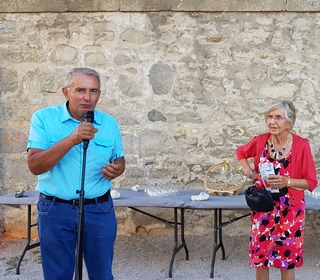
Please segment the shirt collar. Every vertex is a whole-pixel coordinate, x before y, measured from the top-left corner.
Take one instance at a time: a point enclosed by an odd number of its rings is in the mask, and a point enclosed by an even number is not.
[[[69,101],[67,101],[62,105],[61,118],[61,122],[64,122],[68,120],[72,120],[76,121],[80,122],[79,121],[73,118],[69,112],[67,108],[67,105]]]

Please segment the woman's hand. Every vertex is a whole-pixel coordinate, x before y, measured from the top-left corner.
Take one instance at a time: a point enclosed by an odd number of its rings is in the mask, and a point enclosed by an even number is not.
[[[266,181],[271,188],[276,188],[281,189],[287,187],[288,181],[289,181],[289,177],[280,175],[269,175],[268,178],[268,180]]]

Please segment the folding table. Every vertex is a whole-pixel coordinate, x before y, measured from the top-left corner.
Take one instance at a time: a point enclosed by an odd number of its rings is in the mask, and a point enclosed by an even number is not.
[[[173,250],[169,265],[168,276],[172,279],[172,270],[175,257],[178,252],[183,248],[185,252],[186,260],[189,260],[189,253],[184,235],[185,225],[184,217],[186,209],[205,210],[214,210],[214,224],[213,251],[210,272],[210,277],[214,278],[214,270],[216,255],[217,251],[221,248],[222,252],[222,259],[225,259],[225,251],[222,238],[222,228],[249,215],[250,213],[235,218],[225,222],[222,221],[222,214],[223,210],[249,210],[243,194],[232,196],[211,196],[207,201],[191,201],[191,195],[197,195],[203,190],[180,190],[178,194],[159,197],[149,197],[146,192],[142,191],[135,192],[130,189],[119,188],[118,190],[122,196],[118,199],[114,199],[114,207],[128,207],[166,223],[174,224],[174,243]],[[28,219],[27,224],[27,243],[21,255],[16,268],[16,273],[20,274],[20,265],[26,251],[39,246],[39,242],[31,245],[31,228],[36,225],[31,223],[31,206],[36,205],[38,201],[39,193],[35,191],[26,191],[27,197],[17,198],[12,194],[0,196],[0,204],[9,205],[27,205],[28,212],[27,215]],[[173,209],[173,221],[156,216],[141,210],[140,207],[169,208]],[[320,210],[320,200],[306,195],[306,202],[307,210]]]
[[[39,193],[35,191],[25,191],[26,196],[20,197],[19,198],[15,197],[15,194],[11,194],[0,196],[0,205],[8,205],[15,206],[26,205],[27,207],[27,242],[23,251],[20,257],[16,267],[16,274],[20,274],[20,266],[26,252],[29,250],[39,246],[39,242],[38,242],[31,244],[31,231],[32,227],[37,226],[37,223],[32,223],[31,211],[31,207],[32,205],[36,205],[38,203]]]

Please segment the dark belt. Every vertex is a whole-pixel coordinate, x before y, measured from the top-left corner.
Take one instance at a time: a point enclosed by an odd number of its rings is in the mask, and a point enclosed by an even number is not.
[[[110,196],[110,190],[108,190],[105,194],[99,197],[94,198],[90,199],[84,199],[84,204],[93,204],[98,203],[107,202]],[[47,194],[40,193],[40,197],[44,198],[45,199],[51,200],[51,201],[55,199],[55,202],[57,202],[69,204],[74,205],[78,203],[79,201],[79,199],[67,200],[61,199],[57,197],[51,196],[45,195]]]

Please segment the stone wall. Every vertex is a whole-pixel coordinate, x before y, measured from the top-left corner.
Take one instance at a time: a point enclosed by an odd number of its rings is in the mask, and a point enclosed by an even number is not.
[[[256,134],[266,131],[262,112],[273,99],[292,99],[298,111],[295,132],[310,140],[317,167],[320,160],[320,145],[318,139],[320,117],[319,110],[319,77],[318,70],[320,59],[320,24],[319,1],[102,1],[27,1],[21,0],[13,1],[1,0],[0,7],[0,195],[24,189],[34,189],[36,178],[28,170],[26,162],[26,145],[31,114],[39,108],[64,102],[61,90],[64,75],[73,67],[84,66],[95,68],[102,75],[102,95],[98,107],[117,117],[123,134],[127,165],[126,173],[115,181],[113,185],[129,188],[137,183],[144,188],[147,177],[160,177],[175,180],[175,185],[181,189],[197,188],[202,191],[205,171],[212,165],[225,159],[235,163],[235,148]],[[173,229],[128,209],[118,208],[119,234],[169,234]],[[14,237],[25,236],[26,207],[0,206],[0,236]],[[187,233],[200,234],[212,234],[213,214],[209,211],[190,211],[186,211]],[[227,234],[248,234],[248,220],[244,220],[225,230]],[[306,226],[310,231],[317,230],[319,218],[317,213],[311,212]],[[152,213],[165,217],[171,217],[171,211],[160,209],[150,209]],[[238,216],[243,212],[231,211],[226,213],[226,219]]]
[[[143,12],[162,11],[185,12],[270,12],[274,11],[283,12],[315,12],[320,10],[320,0],[229,0],[161,0],[163,1],[154,0],[76,0],[2,0],[0,4],[0,12],[7,13],[26,13],[49,12],[112,12]]]

